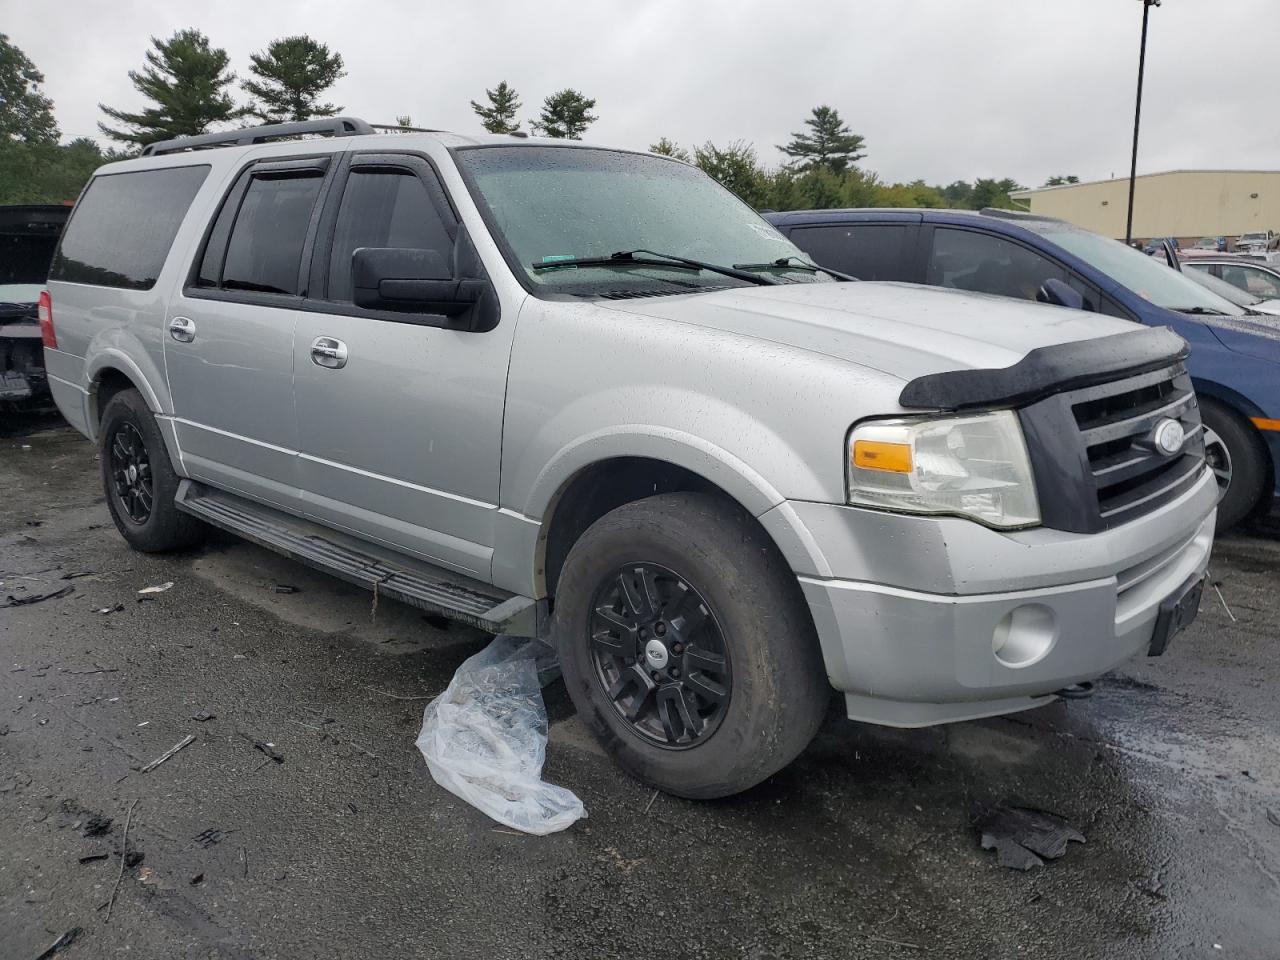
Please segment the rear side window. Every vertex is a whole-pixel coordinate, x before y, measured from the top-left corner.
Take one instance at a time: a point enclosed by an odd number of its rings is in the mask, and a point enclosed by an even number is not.
[[[230,231],[218,286],[223,289],[299,295],[301,260],[311,218],[323,181],[322,175],[316,174],[300,177],[251,178]],[[202,264],[201,279],[205,285],[212,285],[204,272],[212,267],[207,262]]]
[[[1067,273],[1063,267],[1019,244],[990,234],[959,229],[938,227],[934,231],[926,283],[934,285],[1029,300],[1034,300],[1045,281],[1052,278],[1067,281]]]
[[[406,248],[431,250],[440,253],[440,263],[448,264],[453,246],[446,226],[422,181],[410,171],[389,168],[375,171],[353,171],[346,184],[337,219],[331,255],[327,297],[331,300],[350,300],[352,295],[351,270],[353,252],[360,248]]]
[[[816,263],[851,275],[863,280],[911,280],[911,239],[916,231],[913,224],[848,224],[837,226],[798,227],[790,232],[790,239],[813,258]]]
[[[136,290],[148,290],[155,284],[173,240],[210,167],[203,165],[95,176],[74,211],[52,265],[49,278],[54,280]]]

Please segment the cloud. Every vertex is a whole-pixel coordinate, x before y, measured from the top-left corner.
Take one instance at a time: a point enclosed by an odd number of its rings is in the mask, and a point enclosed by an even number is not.
[[[417,125],[467,131],[479,129],[468,103],[504,78],[523,96],[522,120],[535,116],[543,96],[570,85],[597,99],[600,119],[587,136],[596,142],[643,148],[663,134],[685,144],[748,140],[770,164],[783,159],[775,149],[818,103],[833,105],[870,146],[866,165],[887,179],[939,182],[1005,175],[1034,186],[1055,172],[1093,179],[1127,172],[1141,9],[1135,0],[860,0],[816,0],[787,4],[757,0],[645,0],[626,3],[369,0],[355,5],[281,0],[229,0],[196,8],[153,0],[60,0],[55,4],[10,4],[3,28],[44,73],[65,136],[96,135],[97,103],[133,108],[142,105],[126,74],[140,66],[151,38],[195,26],[228,51],[238,72],[273,38],[305,31],[343,54],[349,72],[331,94],[351,114],[382,123],[408,113]],[[1252,0],[1213,3],[1170,0],[1152,11],[1140,170],[1203,166],[1276,168],[1280,163],[1268,66],[1280,28],[1280,2]]]

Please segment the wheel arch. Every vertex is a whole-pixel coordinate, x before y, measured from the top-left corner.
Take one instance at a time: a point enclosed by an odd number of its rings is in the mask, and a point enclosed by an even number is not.
[[[179,448],[171,419],[163,414],[160,400],[139,368],[126,354],[118,351],[104,351],[97,355],[88,368],[89,387],[88,392],[88,426],[90,437],[95,443],[100,441],[100,426],[103,414],[111,399],[124,390],[133,389],[138,391],[155,419],[170,461],[179,476],[186,476],[182,469]]]

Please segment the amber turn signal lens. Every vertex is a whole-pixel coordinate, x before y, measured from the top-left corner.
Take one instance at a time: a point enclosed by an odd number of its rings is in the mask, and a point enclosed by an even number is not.
[[[859,468],[899,473],[910,473],[912,468],[911,445],[905,444],[866,440],[855,440],[853,452],[853,464]]]

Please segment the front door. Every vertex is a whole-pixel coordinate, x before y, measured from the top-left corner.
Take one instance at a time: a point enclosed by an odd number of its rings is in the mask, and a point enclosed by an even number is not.
[[[228,194],[188,281],[169,307],[164,338],[167,370],[173,396],[175,424],[185,467],[191,477],[296,512],[299,508],[296,423],[293,400],[294,328],[304,293],[306,252],[329,162],[328,157],[309,160],[262,162],[245,170]]]
[[[352,303],[351,265],[353,252],[361,247],[434,250],[449,264],[458,223],[438,178],[427,160],[411,155],[356,153],[343,165],[322,219],[315,256],[319,274],[325,277],[320,311],[298,314],[293,362],[300,474],[307,515],[482,579],[489,579],[498,496],[503,405],[514,318],[504,318],[495,329],[481,333],[462,330],[442,316],[365,310]]]

